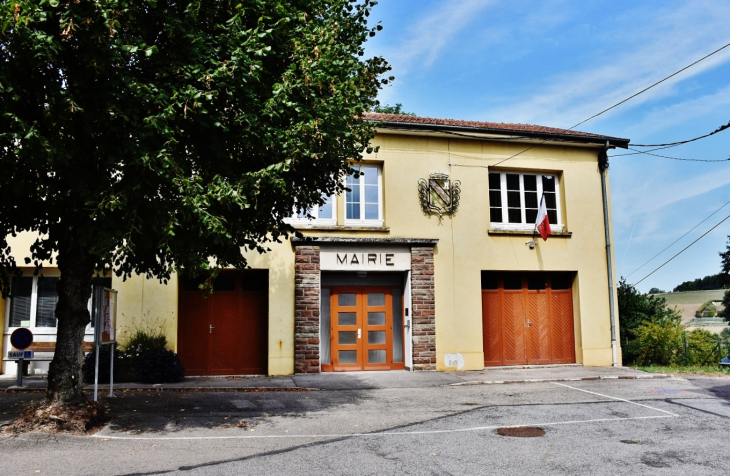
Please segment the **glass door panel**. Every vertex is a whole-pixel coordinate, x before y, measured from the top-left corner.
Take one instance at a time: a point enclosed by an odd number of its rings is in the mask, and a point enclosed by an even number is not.
[[[332,362],[331,370],[338,371],[369,370],[389,370],[393,368],[403,368],[402,345],[393,345],[395,304],[400,308],[402,300],[398,297],[397,303],[393,302],[392,290],[387,288],[363,287],[351,288],[331,288],[330,296],[331,320],[330,339]],[[393,362],[394,347],[399,349],[398,362]],[[402,316],[398,315],[397,324],[402,327]],[[398,337],[402,340],[402,329],[398,329]]]

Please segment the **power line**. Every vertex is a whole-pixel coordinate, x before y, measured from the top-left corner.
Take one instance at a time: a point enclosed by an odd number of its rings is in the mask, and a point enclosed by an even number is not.
[[[728,201],[688,231],[676,240],[669,245],[640,266],[626,276],[628,278],[664,252],[690,233],[726,206],[730,203],[730,201]]]
[[[722,220],[690,244],[661,265],[645,276],[640,280],[630,286],[634,287],[640,283],[660,269],[675,258],[681,254],[696,243],[701,239],[712,231],[729,218],[730,218],[730,214]]]
[[[730,46],[730,42],[712,52],[688,65],[672,74],[651,85],[627,98],[582,121],[571,128],[571,129],[605,113],[614,108],[647,91],[669,79],[684,71],[706,59],[724,49]]]
[[[631,144],[635,147],[653,147],[666,148],[684,144],[696,141],[713,135],[723,131],[730,128],[730,120],[728,124],[721,126],[712,132],[692,139],[670,143],[660,144],[647,144],[649,145],[641,144]]]
[[[658,85],[697,64],[724,49],[730,46],[730,42],[699,59],[679,70],[647,87],[640,91],[617,103],[584,120],[569,128],[566,130],[571,130],[591,120],[640,95]],[[491,166],[493,167],[503,163],[528,151],[547,142],[547,138],[538,144],[525,149]]]
[[[641,151],[628,147],[628,149],[636,152],[636,154],[622,154],[612,155],[609,157],[618,157],[630,155],[635,155],[642,154],[662,158],[681,161],[702,162],[725,162],[730,161],[730,157],[726,159],[719,159],[715,160],[705,159],[691,159],[675,157],[667,156],[656,154],[651,153],[648,151]]]

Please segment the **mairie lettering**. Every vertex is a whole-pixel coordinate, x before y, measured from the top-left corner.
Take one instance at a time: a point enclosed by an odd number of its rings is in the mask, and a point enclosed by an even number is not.
[[[380,265],[391,266],[395,266],[393,253],[336,253],[337,265],[356,266],[360,267],[363,266],[376,266]]]

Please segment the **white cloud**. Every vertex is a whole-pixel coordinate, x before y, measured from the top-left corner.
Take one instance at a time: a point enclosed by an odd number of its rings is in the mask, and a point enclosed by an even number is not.
[[[643,136],[674,126],[688,123],[695,119],[710,116],[715,112],[726,111],[730,108],[730,85],[711,94],[707,94],[700,97],[658,108],[645,116],[641,121],[627,129],[625,135],[633,137],[639,134]]]
[[[610,54],[597,55],[584,69],[559,74],[546,79],[536,93],[522,98],[501,98],[511,105],[493,109],[484,114],[485,118],[502,121],[536,123],[565,127],[569,127],[633,94],[726,43],[726,23],[730,13],[730,4],[691,2],[679,8],[673,6],[646,16],[653,19],[636,33],[616,31],[604,32],[615,36]],[[645,102],[674,94],[676,85],[730,60],[730,47],[601,117],[622,113]]]

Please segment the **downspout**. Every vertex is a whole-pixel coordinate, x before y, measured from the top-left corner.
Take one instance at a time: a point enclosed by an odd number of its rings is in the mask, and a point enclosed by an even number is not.
[[[611,147],[607,140],[605,147],[599,154],[598,165],[601,176],[605,237],[608,280],[609,304],[611,337],[612,359],[612,367],[618,367],[618,357],[616,333],[615,311],[612,262],[611,255],[611,247],[609,221],[607,188],[606,181],[606,177],[608,166],[608,159],[607,152]]]

